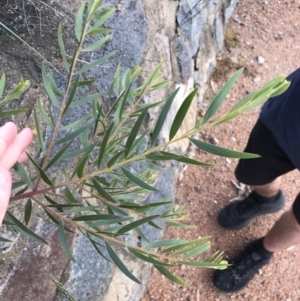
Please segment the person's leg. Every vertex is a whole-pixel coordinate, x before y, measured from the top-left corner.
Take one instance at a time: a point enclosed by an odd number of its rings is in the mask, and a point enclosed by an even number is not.
[[[274,252],[286,249],[291,246],[295,245],[300,244],[300,193],[296,198],[294,202],[293,206],[289,211],[285,212],[263,239],[263,244],[266,250],[271,251],[269,252]]]
[[[278,177],[273,181],[269,183],[264,185],[250,186],[252,190],[256,191],[258,194],[262,196],[267,198],[271,198],[275,196],[279,191],[281,187],[281,177],[282,176]]]
[[[241,182],[252,187],[252,192],[244,199],[230,203],[221,210],[218,216],[218,220],[220,225],[227,229],[239,229],[249,224],[252,219],[260,215],[271,213],[280,210],[284,205],[284,197],[280,189],[281,179],[282,175],[296,168],[279,145],[272,133],[258,120],[251,133],[245,152],[261,154],[261,158],[248,160],[240,160],[235,172],[236,178]],[[237,256],[229,261],[229,267],[224,270],[216,270],[214,274],[213,282],[219,290],[227,292],[234,292],[240,290],[246,286],[255,275],[260,268],[269,262],[273,254],[272,250],[279,249],[283,246],[290,245],[292,241],[297,241],[298,234],[296,230],[300,225],[300,200],[298,206],[299,210],[293,210],[299,212],[298,216],[294,214],[299,224],[295,225],[292,218],[286,223],[289,217],[287,213],[277,222],[272,230],[267,234],[266,238],[261,238],[249,243],[243,251]],[[287,240],[286,236],[286,230],[293,234]]]

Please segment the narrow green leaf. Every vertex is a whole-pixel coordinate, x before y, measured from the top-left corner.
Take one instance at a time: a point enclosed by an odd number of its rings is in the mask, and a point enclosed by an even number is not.
[[[89,158],[89,155],[87,155],[83,157],[80,162],[77,168],[76,169],[77,176],[80,178],[82,177],[84,173],[84,169],[87,162]]]
[[[106,248],[112,260],[121,271],[129,278],[135,282],[139,284],[141,284],[139,280],[130,272],[117,255],[109,244],[105,241]]]
[[[156,78],[158,73],[160,69],[163,64],[163,62],[160,63],[155,67],[153,71],[150,75],[146,80],[142,86],[141,89],[141,93],[142,95],[151,84],[155,79]]]
[[[169,155],[163,155],[160,153],[155,153],[151,154],[145,155],[146,158],[150,160],[157,161],[163,161],[172,160],[176,160],[180,158],[181,158],[181,156],[169,153],[171,154]]]
[[[104,177],[95,176],[94,179],[96,180],[101,184],[102,184],[106,186],[110,186],[110,183],[108,182],[107,181]]]
[[[207,250],[211,247],[211,243],[209,242],[207,242],[203,244],[194,248],[188,252],[186,254],[184,258],[187,258],[195,256]]]
[[[14,225],[13,227],[21,234],[24,236],[34,240],[40,243],[47,244],[48,244],[45,240],[33,232],[23,224],[15,217],[8,211],[6,213],[6,220],[9,222],[13,223]]]
[[[184,224],[176,222],[170,220],[166,220],[165,223],[168,225],[184,229],[193,229],[198,227],[194,225],[192,225]]]
[[[113,86],[115,94],[115,95],[119,95],[119,91],[120,77],[121,63],[119,63],[114,76],[114,82]]]
[[[29,223],[32,211],[32,203],[31,199],[27,199],[29,200],[26,202],[25,209],[24,220],[26,225],[28,225],[28,223]]]
[[[6,77],[4,73],[1,77],[0,82],[0,98],[2,97],[5,86]]]
[[[93,79],[91,80],[83,80],[78,82],[78,87],[87,86],[88,86],[95,82],[95,80]],[[70,85],[73,87],[76,83],[74,82]]]
[[[71,103],[70,107],[74,107],[79,106],[84,104],[89,103],[95,100],[100,98],[100,97],[105,95],[107,93],[103,92],[99,92],[99,93],[92,94],[85,97],[79,100],[72,103]]]
[[[129,117],[136,117],[140,116],[141,112],[146,108],[149,108],[147,109],[158,107],[163,105],[167,102],[165,101],[161,101],[151,104],[141,104],[139,105],[139,109],[130,114]]]
[[[93,18],[98,19],[95,23],[90,29],[90,31],[97,29],[115,12],[115,8],[110,8],[108,9],[103,11],[96,15],[95,16],[95,17]]]
[[[153,91],[161,89],[169,85],[170,85],[171,81],[169,80],[165,80],[161,82],[152,86],[150,91],[152,92]]]
[[[70,67],[67,60],[66,53],[63,40],[62,35],[62,27],[61,22],[58,27],[58,41],[63,62],[65,67],[68,72]]]
[[[106,147],[110,137],[110,135],[114,126],[114,123],[112,123],[106,131],[102,142],[101,145],[99,154],[97,163],[98,165],[98,169],[101,166],[102,160],[104,156]]]
[[[141,136],[136,139],[132,145],[131,150],[131,152],[134,152],[135,154],[139,153],[141,148],[144,144],[145,140],[145,136],[146,138],[149,132],[149,130],[148,130],[144,132]]]
[[[94,51],[98,49],[100,47],[106,42],[111,39],[112,35],[106,35],[106,36],[102,38],[94,43],[83,49],[82,52],[87,52]]]
[[[151,221],[150,220],[149,225],[150,225],[155,228],[161,230],[162,230],[164,229],[158,226],[158,225]]]
[[[96,145],[96,143],[93,144],[83,148],[76,151],[65,154],[60,157],[59,161],[73,158],[78,156],[84,153],[88,154],[92,152]]]
[[[193,262],[179,261],[178,263],[183,265],[195,267],[209,268],[220,269],[224,269],[228,267],[228,265],[227,261],[221,261],[220,263],[216,263],[203,261],[197,262]]]
[[[80,76],[78,75],[71,91],[68,99],[64,110],[63,115],[67,112],[76,94],[79,83]]]
[[[0,237],[0,242],[5,242],[3,243],[8,242],[12,242],[12,241],[2,237]]]
[[[139,186],[145,189],[153,191],[158,191],[157,189],[152,186],[148,185],[148,184],[141,180],[126,169],[122,167],[122,171],[127,178],[134,183]]]
[[[64,195],[65,195],[67,201],[71,204],[78,204],[78,200],[75,198],[73,194],[68,187],[65,187],[64,191]]]
[[[27,109],[16,109],[18,110],[4,111],[0,112],[0,116],[1,118],[14,115],[27,112],[29,110]]]
[[[179,158],[176,154],[176,157],[173,159],[179,162],[190,164],[201,166],[205,166],[209,167],[214,166],[213,164],[199,161],[193,159],[187,158],[189,157],[179,156]],[[171,156],[172,154],[173,153],[163,152],[162,150],[161,154],[165,156]]]
[[[53,205],[57,205],[58,206],[59,204],[49,197],[50,196],[44,195],[45,199],[51,204]],[[62,209],[60,207],[57,207],[58,210],[62,212]]]
[[[180,88],[179,88],[175,90],[168,99],[159,116],[156,123],[151,139],[151,146],[153,147],[163,126],[164,122],[166,118],[170,108]]]
[[[84,66],[84,67],[74,73],[77,75],[78,74],[81,74],[88,71],[93,68],[103,63],[104,62],[116,53],[116,51],[113,51],[109,53],[93,62]]]
[[[155,170],[160,171],[160,172],[164,170],[164,168],[162,168],[162,167],[152,163],[150,163],[146,161],[140,161],[139,163],[148,169],[152,169]]]
[[[119,105],[116,110],[115,115],[115,122],[119,123],[122,118],[123,113],[125,106],[126,101],[130,102],[129,101],[129,100],[131,97],[131,91],[132,81],[127,88],[123,95],[124,95],[121,102],[120,101]],[[124,75],[125,77],[125,74]]]
[[[88,234],[88,237],[90,241],[98,253],[104,258],[108,261],[110,262],[110,261],[100,250],[97,245],[95,241],[91,239],[91,238]],[[102,244],[101,246],[103,246]]]
[[[46,167],[45,170],[49,169],[49,168],[57,162],[62,156],[71,145],[73,142],[73,140],[72,140],[64,146],[50,161]]]
[[[63,212],[64,214],[75,213],[79,213],[87,211],[95,211],[100,209],[100,207],[98,206],[79,206],[81,207],[72,208],[74,209],[64,210]]]
[[[75,262],[75,260],[70,250],[66,237],[64,229],[64,227],[61,221],[59,221],[59,227],[58,232],[59,230],[59,236],[61,244],[68,258],[74,262]]]
[[[59,222],[46,208],[45,212],[49,218],[54,224],[59,225]]]
[[[25,185],[26,183],[23,181],[18,181],[13,183],[12,184],[12,190],[13,190]]]
[[[60,106],[54,92],[51,87],[49,78],[48,77],[46,73],[46,69],[44,63],[42,66],[42,76],[44,85],[48,95],[53,104],[54,105],[59,108],[60,108]]]
[[[229,113],[236,111],[238,109],[248,102],[252,100],[255,95],[255,91],[254,93],[250,93],[245,96],[231,109]]]
[[[31,156],[27,153],[27,155],[29,159],[35,166],[39,171],[41,177],[45,183],[51,186],[53,186],[53,183],[52,182],[47,175],[43,169],[35,162]]]
[[[75,22],[75,34],[78,41],[79,43],[81,40],[81,39],[83,31],[83,15],[86,5],[86,1],[84,1],[81,5],[78,11]]]
[[[195,89],[186,97],[178,111],[175,117],[172,125],[170,131],[169,136],[169,140],[172,140],[178,131],[191,105],[194,98],[198,91],[198,89]]]
[[[282,94],[283,93],[287,90],[290,85],[290,82],[289,82],[285,80],[284,82],[279,84],[275,87],[272,90],[272,94],[269,96],[272,97],[272,98]]]
[[[136,137],[138,134],[141,126],[148,111],[147,107],[141,114],[134,125],[132,129],[126,142],[125,149],[125,157],[127,158],[132,148],[132,146]]]
[[[120,157],[120,156],[124,154],[125,150],[122,151],[118,153],[109,160],[107,164],[107,168],[108,166],[109,168],[115,164]]]
[[[91,118],[91,113],[90,113],[86,115],[82,118],[64,126],[60,128],[61,131],[69,129],[74,129],[78,127],[80,125],[84,123],[87,119]]]
[[[130,247],[127,247],[128,251],[138,258],[146,262],[147,262],[158,265],[159,266],[163,266],[174,267],[174,265],[168,264],[157,260],[147,256],[141,252],[134,249]]]
[[[17,192],[16,192],[15,196],[23,194],[28,188],[28,186],[26,186],[26,187],[22,189]]]
[[[243,71],[244,68],[242,68],[233,74],[233,75],[226,83],[213,101],[208,108],[204,116],[202,121],[202,125],[206,123],[215,113],[218,109],[225,99],[228,93],[236,81]]]
[[[254,154],[242,152],[239,152],[224,148],[211,144],[198,140],[191,138],[190,137],[190,141],[198,147],[207,152],[220,156],[232,158],[250,159],[253,158],[258,158],[261,156]]]
[[[53,74],[52,71],[49,75],[50,86],[53,91],[57,96],[62,97],[65,95],[60,91],[56,85],[55,81],[53,77]]]
[[[95,0],[92,5],[91,7],[90,5],[90,10],[88,12],[88,19],[89,21],[95,18],[96,18],[95,14],[102,4],[103,2],[103,0]]]
[[[22,165],[18,163],[16,163],[13,168],[24,182],[25,183],[31,188],[33,187],[33,185],[28,174]]]
[[[99,182],[94,179],[92,179],[93,184],[95,188],[100,195],[107,200],[111,202],[116,203],[116,202],[103,188],[100,184]]]
[[[3,104],[7,103],[12,100],[17,99],[18,99],[23,92],[25,92],[30,85],[30,83],[28,80],[24,81],[22,77],[19,84],[19,85],[12,90],[14,91],[9,92],[7,96],[1,101],[0,102],[0,106],[5,105]]]
[[[95,227],[99,227],[101,226],[113,224],[117,223],[121,223],[127,221],[131,221],[132,219],[132,217],[120,217],[117,219],[111,219],[103,220],[96,222],[95,222],[92,224],[89,225]],[[105,230],[107,229],[103,230],[103,231],[107,231]],[[121,225],[120,229],[122,227]]]
[[[123,227],[119,230],[116,232],[119,233],[124,234],[135,228],[155,219],[160,216],[158,215],[153,215],[155,216],[146,217],[141,219],[128,224]]]
[[[56,145],[67,142],[71,140],[72,140],[77,137],[82,133],[92,126],[94,123],[92,122],[82,127],[70,134],[59,140],[55,142],[55,146]]]
[[[36,112],[36,108],[34,106],[34,116],[35,126],[37,133],[39,144],[44,154],[46,153],[45,142],[44,144],[43,134],[40,127],[40,123],[37,116]]]
[[[52,120],[48,115],[44,109],[41,103],[39,95],[37,99],[38,106],[40,113],[42,116],[44,120],[50,127],[54,128],[54,125]]]
[[[111,29],[105,28],[101,28],[97,29],[88,31],[87,35],[88,34],[89,35],[93,35],[104,34],[111,33]]]
[[[165,240],[162,240],[151,243],[144,246],[145,249],[154,249],[169,246],[175,246],[180,245],[187,242],[186,240],[176,239],[169,239]]]
[[[78,221],[92,221],[107,220],[111,220],[115,223],[117,223],[119,219],[123,218],[112,214],[94,214],[92,215],[84,215],[73,218],[73,220]],[[130,216],[129,218],[131,218]]]
[[[188,247],[194,246],[200,244],[198,243],[206,242],[211,238],[209,237],[203,237],[189,241],[185,241],[181,243],[174,245],[162,251],[162,253],[167,253],[182,249]]]
[[[173,274],[167,269],[161,266],[155,265],[154,265],[157,270],[166,277],[173,282],[184,286],[188,286],[188,284],[179,278],[177,277]]]

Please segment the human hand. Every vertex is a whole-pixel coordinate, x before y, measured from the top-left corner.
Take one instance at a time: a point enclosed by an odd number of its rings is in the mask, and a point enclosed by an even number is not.
[[[33,139],[33,135],[32,131],[28,128],[23,129],[18,135],[16,125],[12,122],[7,122],[4,126],[0,127],[0,225],[1,225],[5,215],[8,206],[10,195],[11,195],[12,179],[10,172],[10,170],[16,162],[22,163],[28,158],[25,152],[28,146],[32,143]]]

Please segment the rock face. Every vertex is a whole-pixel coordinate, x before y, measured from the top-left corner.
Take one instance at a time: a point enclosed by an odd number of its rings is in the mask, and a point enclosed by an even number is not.
[[[106,23],[113,31],[113,40],[92,56],[99,56],[108,51],[117,50],[117,59],[111,59],[90,74],[96,81],[96,88],[100,90],[108,89],[119,61],[122,65],[122,72],[139,64],[143,67],[142,79],[146,78],[151,70],[160,62],[165,62],[161,70],[164,77],[173,81],[171,88],[155,92],[143,100],[148,103],[165,99],[176,86],[181,87],[159,137],[161,141],[168,139],[169,130],[175,115],[183,100],[195,87],[199,88],[197,97],[190,109],[180,131],[185,132],[193,127],[206,87],[207,81],[215,66],[216,56],[223,46],[225,28],[238,0],[178,0],[170,1],[148,0],[111,0],[106,2],[118,8],[114,16]],[[98,300],[109,301],[138,301],[142,296],[151,272],[151,266],[143,263],[131,260],[130,255],[124,250],[119,250],[127,266],[141,281],[143,285],[137,285],[124,276],[120,271],[100,256],[84,237],[69,233],[68,239],[77,263],[68,262],[60,245],[56,228],[50,230],[42,235],[50,242],[48,246],[33,246],[35,258],[25,249],[18,248],[10,257],[6,254],[1,265],[0,281],[1,289],[0,301],[36,300],[51,301],[69,300],[56,287],[54,283],[43,270],[43,266],[58,279],[73,296],[75,300],[90,301]],[[146,201],[151,202],[159,200],[173,193],[179,169],[168,165],[157,181],[156,186],[161,188],[160,193],[151,193]],[[60,1],[55,1],[55,20],[59,20],[60,13],[64,13],[64,26],[71,29],[75,12],[80,2],[75,0],[71,8],[65,5],[60,9]],[[28,68],[19,68],[26,79],[30,79],[39,87],[41,78],[38,60],[27,57]],[[10,70],[16,70],[17,61],[13,61],[13,66],[8,59],[4,64],[9,80],[16,82],[17,71],[9,74]],[[47,37],[50,41],[55,41],[57,22],[48,28]],[[159,109],[154,109],[149,112],[148,127],[152,128]],[[162,233],[145,228],[144,232],[153,240],[158,239]],[[175,146],[181,153],[185,153],[189,146],[189,141],[182,141]],[[57,49],[45,47],[45,52],[54,50],[51,56],[55,60]],[[38,219],[35,224],[36,231],[42,228],[43,223]],[[0,57],[8,56],[7,52],[0,45]],[[70,30],[67,46],[72,47],[72,34]],[[80,114],[85,112],[78,112],[70,120],[80,118]],[[20,66],[26,64],[24,54]],[[85,56],[85,61],[91,61],[93,57]],[[36,43],[32,35],[32,44]]]

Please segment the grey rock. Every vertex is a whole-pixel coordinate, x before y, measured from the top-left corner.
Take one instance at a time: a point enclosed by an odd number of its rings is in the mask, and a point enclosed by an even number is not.
[[[231,17],[234,10],[239,0],[223,0],[225,4],[225,25],[227,25],[230,17]]]
[[[64,284],[65,288],[73,295],[76,300],[92,301],[97,300],[101,300],[101,298],[105,292],[110,281],[113,268],[112,263],[103,258],[96,250],[86,237],[80,234],[76,243],[73,253],[76,262],[71,264],[69,274],[70,274],[68,279]],[[55,301],[63,300],[66,301],[68,300],[59,293],[56,297]],[[108,256],[105,249],[99,247],[106,257]]]
[[[224,26],[225,24],[221,21],[223,21],[222,18],[220,14],[218,14],[215,19],[214,21],[215,33],[217,45],[217,49],[218,51],[222,49],[224,42]]]
[[[183,39],[179,36],[178,36],[174,39],[174,43],[175,55],[176,55],[179,66],[181,77],[186,80],[187,79],[191,76],[192,66],[192,56],[189,47],[184,43]]]
[[[178,27],[182,30],[185,36],[188,40],[190,44],[191,54],[192,56],[196,55],[199,48],[199,44],[200,36],[202,29],[203,25],[207,22],[208,12],[207,5],[208,7],[208,1],[190,0],[180,1],[177,16]]]

